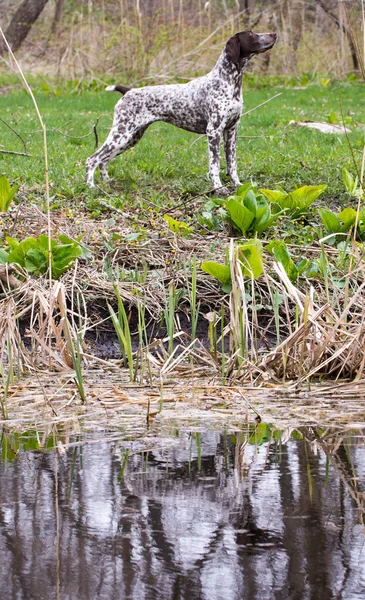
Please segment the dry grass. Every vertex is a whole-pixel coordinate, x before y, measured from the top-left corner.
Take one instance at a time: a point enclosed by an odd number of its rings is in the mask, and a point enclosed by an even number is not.
[[[103,435],[115,433],[120,438],[120,430],[133,434],[135,438],[149,431],[149,435],[171,431],[171,426],[201,428],[209,423],[210,427],[223,425],[239,429],[243,422],[253,422],[259,418],[281,429],[311,424],[325,426],[340,425],[354,429],[363,427],[365,415],[365,382],[319,385],[313,385],[310,391],[296,391],[284,386],[271,386],[264,389],[245,385],[225,386],[215,385],[208,379],[185,375],[183,378],[166,380],[162,386],[156,377],[154,386],[128,383],[128,372],[121,371],[119,364],[111,362],[107,365],[92,364],[92,369],[85,371],[86,405],[82,405],[76,393],[71,371],[60,372],[55,380],[54,374],[42,374],[29,377],[10,387],[7,402],[9,418],[0,422],[9,431],[34,430],[49,433],[62,426],[64,436],[91,431]]]
[[[186,288],[187,264],[196,255],[198,265],[213,252],[214,259],[224,261],[225,238],[220,239],[216,235],[180,237],[165,229],[159,239],[147,238],[139,245],[123,244],[110,254],[109,268],[105,270],[106,249],[102,246],[104,226],[101,221],[99,233],[89,221],[96,250],[89,264],[79,263],[50,288],[46,278],[32,279],[24,273],[3,269],[0,275],[2,294],[0,305],[1,357],[6,368],[10,353],[13,365],[20,371],[44,368],[60,371],[74,368],[72,347],[79,333],[83,340],[87,331],[103,327],[105,315],[99,316],[94,309],[97,304],[105,308],[107,302],[115,302],[115,282],[125,305],[135,308],[142,302],[150,318],[158,322],[166,308],[169,286],[184,290],[175,315],[176,343],[181,344],[170,357],[162,341],[139,349],[135,356],[142,356],[144,364],[149,363],[155,376],[162,377],[190,369],[193,360],[195,373],[220,377],[222,352],[215,359],[200,341],[193,341],[186,332],[180,334],[179,313],[189,314],[190,310]],[[231,340],[225,356],[225,379],[234,383],[249,381],[257,385],[263,381],[281,382],[290,381],[299,386],[311,378],[362,379],[364,367],[365,322],[363,293],[365,276],[364,262],[357,245],[353,243],[352,252],[354,268],[342,277],[345,284],[340,288],[329,277],[329,283],[319,279],[293,284],[280,264],[267,259],[264,275],[253,283],[243,275],[239,261],[231,254],[232,292],[230,296],[223,294],[218,283],[199,272],[196,303],[201,303],[202,315],[215,310],[219,322],[222,301],[226,308],[226,341]],[[276,291],[283,299],[279,315],[281,336],[280,343],[275,346],[274,310],[256,311],[256,304],[269,306]],[[76,238],[78,233],[76,223],[60,216],[58,230]],[[125,279],[130,264],[139,276],[133,280]],[[321,248],[308,248],[308,254],[318,258]],[[338,255],[336,248],[329,248],[327,253],[335,261]],[[124,233],[133,231],[127,222],[118,230]],[[244,328],[243,345],[233,343],[241,337]],[[247,288],[254,300],[248,305]],[[82,224],[87,242],[88,225]],[[89,364],[84,351],[84,368]],[[71,332],[71,342],[66,332]]]

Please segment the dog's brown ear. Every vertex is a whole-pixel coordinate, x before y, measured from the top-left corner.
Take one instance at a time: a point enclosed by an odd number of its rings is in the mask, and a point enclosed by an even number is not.
[[[226,51],[228,55],[234,64],[237,64],[239,60],[240,56],[240,41],[238,36],[237,34],[235,35],[229,39],[226,45]]]

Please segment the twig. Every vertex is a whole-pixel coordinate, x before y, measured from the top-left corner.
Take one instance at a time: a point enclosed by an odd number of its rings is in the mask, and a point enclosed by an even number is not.
[[[136,218],[134,215],[131,215],[125,212],[102,200],[98,199],[98,203],[107,208],[122,215],[124,218],[132,220],[134,222],[144,226],[148,226],[148,223]]]
[[[187,203],[204,196],[207,196],[227,186],[221,186],[221,188],[213,188],[209,190],[207,190],[196,195],[189,197],[188,197],[181,202],[181,203],[174,205],[174,207],[170,209],[166,210],[163,210],[164,214],[169,214],[169,213],[174,211],[178,208],[182,206],[186,207],[185,206]]]
[[[245,135],[241,135],[243,136],[237,136],[237,139],[256,139],[269,138],[270,136],[263,135],[253,136]]]
[[[241,114],[243,115],[240,116],[244,116],[247,115],[262,106],[281,95],[282,95],[282,92],[280,92],[263,102],[251,109]]]
[[[18,132],[2,118],[0,116],[0,121],[6,125],[21,141],[23,145],[25,155],[29,155],[27,153],[27,149],[26,144],[24,140]],[[18,154],[17,152],[16,154]]]
[[[231,16],[221,24],[214,30],[203,40],[194,48],[190,51],[179,57],[171,61],[167,65],[163,65],[165,69],[179,62],[184,59],[194,55],[198,52],[201,47],[213,37],[229,23],[231,22],[232,18]],[[236,18],[241,16],[248,11],[245,9],[237,12]],[[262,15],[262,11],[260,11],[258,21]],[[158,75],[159,76],[161,75],[161,71]]]
[[[52,128],[52,130],[57,132],[64,136],[65,137],[72,139],[84,139],[88,137],[94,133],[96,140],[98,146],[98,138],[97,134],[96,129],[99,119],[99,117],[98,117],[95,124],[94,124],[92,128],[87,134],[80,136],[73,136],[66,133],[56,128]]]
[[[98,117],[93,127],[93,129],[95,137],[95,148],[98,148],[99,144],[98,134],[97,130],[97,126],[99,121],[99,117]]]
[[[21,156],[25,156],[29,157],[32,155],[26,152],[19,152],[7,150],[0,150],[0,153],[7,154],[17,155]]]

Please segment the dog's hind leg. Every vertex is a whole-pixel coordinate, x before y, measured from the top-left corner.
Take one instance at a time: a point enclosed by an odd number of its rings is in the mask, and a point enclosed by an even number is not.
[[[115,157],[135,145],[142,137],[148,125],[143,126],[145,127],[134,128],[129,130],[128,126],[123,133],[117,126],[114,125],[103,145],[91,156],[86,160],[86,182],[91,188],[95,187],[94,180],[94,174],[96,169],[99,167],[103,180],[108,180],[109,178],[107,170],[108,163]]]

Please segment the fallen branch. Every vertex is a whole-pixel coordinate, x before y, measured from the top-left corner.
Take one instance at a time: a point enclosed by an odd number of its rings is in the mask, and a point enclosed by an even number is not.
[[[10,125],[2,118],[0,116],[0,121],[14,133],[21,141],[23,145],[24,151],[24,153],[27,153],[27,150],[26,144],[24,140],[20,134]],[[29,154],[25,154],[27,155]]]
[[[0,150],[0,153],[6,154],[10,154],[14,155],[23,156],[31,157],[32,155],[26,152],[21,152],[6,150]]]
[[[87,134],[80,136],[76,136],[70,135],[56,128],[52,128],[52,130],[57,132],[67,138],[74,139],[84,139],[88,137],[94,133],[96,142],[96,146],[98,146],[98,137],[96,129],[98,124],[99,118],[99,116],[92,128]]]

